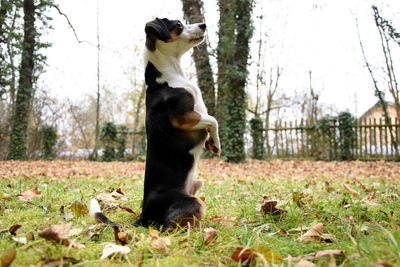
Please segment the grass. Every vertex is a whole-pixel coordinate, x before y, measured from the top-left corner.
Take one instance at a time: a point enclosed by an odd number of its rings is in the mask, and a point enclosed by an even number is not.
[[[108,193],[117,188],[122,188],[129,200],[122,203],[138,213],[142,197],[143,181],[142,175],[111,175],[104,177],[81,176],[73,177],[3,177],[0,181],[0,194],[18,195],[24,189],[31,189],[37,187],[41,195],[32,199],[32,203],[25,202],[16,197],[6,200],[0,201],[0,230],[18,224],[23,225],[17,232],[16,237],[23,237],[29,232],[33,233],[36,240],[25,245],[14,241],[8,232],[0,233],[0,252],[14,248],[18,254],[12,266],[23,266],[39,264],[49,259],[59,259],[63,256],[75,258],[77,266],[124,266],[128,265],[157,266],[241,266],[230,258],[238,246],[255,247],[260,246],[267,247],[280,254],[285,258],[289,255],[295,257],[318,251],[329,249],[343,249],[346,255],[335,258],[336,264],[343,266],[369,266],[377,262],[383,262],[395,266],[400,264],[400,180],[365,177],[345,177],[332,179],[329,174],[300,178],[289,177],[256,179],[250,177],[230,176],[223,178],[218,174],[208,174],[199,195],[205,197],[206,213],[200,228],[187,230],[178,229],[169,233],[159,233],[163,237],[167,237],[171,242],[166,253],[160,253],[152,246],[148,229],[127,227],[134,237],[131,243],[127,245],[132,251],[125,256],[115,255],[100,261],[105,242],[114,242],[113,228],[107,227],[102,229],[98,239],[88,240],[84,234],[90,225],[96,224],[88,214],[67,220],[73,223],[73,228],[83,228],[83,234],[70,238],[87,246],[82,249],[71,248],[38,237],[38,232],[51,225],[68,223],[59,213],[62,204],[68,212],[68,206],[75,201],[87,204],[94,193]],[[305,243],[298,240],[302,233],[295,231],[287,231],[301,226],[306,227],[317,222],[324,223],[324,233],[333,234],[336,238],[330,243],[317,240]],[[263,195],[268,199],[278,200],[278,208],[283,209],[284,213],[276,216],[263,214],[260,210]],[[112,220],[124,224],[131,224],[136,216],[120,209],[110,209],[105,212]],[[208,227],[216,228],[218,235],[217,241],[208,245],[204,245],[204,230]],[[330,261],[329,257],[308,260],[319,266],[327,266]],[[268,261],[271,266],[288,266],[288,260],[277,262]],[[344,183],[357,192],[358,196],[350,195],[343,187]],[[228,220],[216,221],[212,216],[233,217],[233,223]],[[257,256],[252,265],[263,266],[261,258]],[[293,192],[300,192],[298,201],[293,200]]]

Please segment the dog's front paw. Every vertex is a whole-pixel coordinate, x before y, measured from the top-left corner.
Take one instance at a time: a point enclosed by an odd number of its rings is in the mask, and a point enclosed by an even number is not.
[[[205,144],[205,148],[210,151],[219,155],[220,155],[221,152],[219,138],[215,141],[214,140],[212,137],[210,137],[206,140]]]

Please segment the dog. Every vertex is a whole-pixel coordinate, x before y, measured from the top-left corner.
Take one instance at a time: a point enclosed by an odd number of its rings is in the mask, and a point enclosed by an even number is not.
[[[141,215],[134,225],[147,227],[153,225],[166,229],[177,226],[197,225],[204,215],[204,202],[195,195],[203,184],[202,180],[196,179],[197,171],[197,166],[203,147],[219,155],[221,150],[218,132],[218,124],[215,118],[209,115],[203,100],[200,89],[186,78],[180,64],[181,56],[195,46],[203,42],[205,38],[206,24],[202,23],[184,25],[178,20],[161,19],[157,18],[145,25],[146,40],[144,53],[146,93],[146,120],[147,150],[142,211]],[[91,213],[97,214],[97,218],[103,218],[104,223],[112,223],[101,212],[97,204],[91,204]]]

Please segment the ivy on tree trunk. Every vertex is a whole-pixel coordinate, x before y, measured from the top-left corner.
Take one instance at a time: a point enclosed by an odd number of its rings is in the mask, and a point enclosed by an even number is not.
[[[26,142],[28,123],[32,98],[33,96],[33,78],[34,60],[35,38],[36,33],[35,24],[35,9],[34,0],[24,0],[23,6],[24,14],[24,37],[22,45],[22,52],[18,90],[15,105],[15,110],[13,115],[8,158],[16,160],[22,160],[26,159]]]
[[[220,124],[220,135],[221,139],[223,156],[230,162],[237,163],[242,162],[246,159],[244,141],[244,135],[246,127],[246,94],[245,87],[248,74],[247,67],[247,63],[249,55],[249,49],[250,42],[253,32],[253,27],[251,19],[251,15],[253,7],[253,0],[226,0],[219,2],[220,12],[220,16],[218,54],[218,91],[217,118]]]
[[[203,97],[205,104],[210,115],[214,116],[215,112],[215,93],[214,80],[208,52],[206,43],[204,43],[194,48],[192,55],[195,63],[198,82],[198,86],[200,87]],[[200,0],[182,0],[184,16],[185,18],[190,24],[204,22],[204,16],[202,12],[203,2]]]

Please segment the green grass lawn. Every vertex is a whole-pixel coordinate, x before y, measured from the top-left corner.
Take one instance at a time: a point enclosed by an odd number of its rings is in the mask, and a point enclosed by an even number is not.
[[[124,266],[131,265],[156,266],[241,266],[231,258],[238,246],[249,247],[257,252],[263,249],[276,254],[273,258],[267,253],[258,253],[251,262],[251,266],[264,266],[263,258],[272,266],[295,266],[298,261],[279,260],[279,254],[284,258],[290,256],[295,257],[327,249],[341,249],[345,253],[334,258],[324,257],[307,260],[319,266],[327,266],[333,260],[339,266],[370,266],[378,262],[400,266],[400,178],[345,177],[333,179],[329,174],[307,177],[254,178],[235,175],[223,177],[210,169],[206,176],[201,171],[205,184],[198,194],[205,197],[206,214],[201,227],[187,230],[179,229],[169,232],[159,232],[160,237],[166,237],[171,242],[164,253],[154,248],[148,228],[123,227],[123,231],[129,231],[133,238],[126,246],[130,248],[130,253],[123,255],[116,254],[100,261],[106,243],[115,242],[113,229],[108,226],[100,229],[98,238],[88,239],[84,233],[96,222],[87,214],[67,219],[60,215],[60,207],[64,206],[65,213],[71,212],[70,205],[75,201],[87,205],[94,194],[109,193],[118,188],[122,189],[127,199],[115,201],[139,213],[143,187],[143,176],[139,174],[127,175],[110,175],[102,177],[84,176],[58,177],[54,176],[36,177],[2,177],[0,181],[0,231],[0,256],[5,250],[16,249],[17,255],[11,266],[39,265],[52,260],[59,260],[65,256],[63,263],[78,266]],[[79,249],[40,238],[37,233],[51,225],[68,223],[73,222],[72,228],[82,229],[81,233],[68,238],[86,247]],[[119,223],[129,225],[135,220],[136,216],[108,203],[105,213],[113,220]],[[328,241],[318,237],[308,242],[301,242],[298,238],[317,222],[324,225],[323,233],[333,235]],[[265,214],[259,210],[264,198],[267,202],[273,199],[278,201],[276,208],[284,210],[279,215]],[[15,197],[25,189],[36,188],[41,192],[39,196],[33,197],[30,203]],[[204,228],[215,228],[218,236],[214,243],[204,244]],[[31,232],[36,239],[25,244],[15,241],[25,236]],[[22,225],[13,236],[6,229],[16,224]],[[355,191],[345,191],[343,184]],[[6,193],[14,197],[5,197]]]

